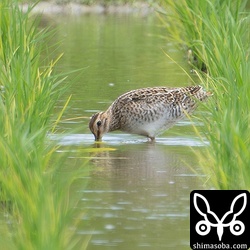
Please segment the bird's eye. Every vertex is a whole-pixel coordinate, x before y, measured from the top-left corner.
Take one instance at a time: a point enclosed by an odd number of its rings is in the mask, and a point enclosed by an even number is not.
[[[101,127],[101,123],[100,119],[97,123],[98,128],[100,125]]]

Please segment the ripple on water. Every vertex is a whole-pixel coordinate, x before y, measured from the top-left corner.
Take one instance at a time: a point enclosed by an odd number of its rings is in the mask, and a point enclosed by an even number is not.
[[[86,145],[90,145],[94,144],[93,135],[89,134],[74,134],[66,135],[54,134],[48,136],[50,140],[57,141],[58,145],[63,146],[73,146]],[[182,146],[197,147],[201,147],[209,145],[209,142],[204,139],[201,139],[197,137],[189,137],[175,136],[173,137],[160,137],[156,138],[156,143],[159,144],[169,146]],[[103,140],[103,142],[110,145],[131,144],[139,144],[149,142],[146,138],[134,135],[124,134],[118,134],[112,133],[114,134],[107,134]]]

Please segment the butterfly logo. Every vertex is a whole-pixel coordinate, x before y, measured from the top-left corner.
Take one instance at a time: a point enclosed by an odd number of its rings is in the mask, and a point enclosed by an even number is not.
[[[198,234],[202,236],[208,235],[212,227],[217,228],[217,233],[219,241],[221,242],[225,227],[229,227],[231,233],[236,236],[243,234],[245,230],[245,226],[242,221],[236,219],[243,212],[246,207],[247,203],[247,194],[243,193],[236,196],[231,203],[230,210],[223,215],[220,220],[217,215],[212,211],[211,212],[210,206],[206,198],[202,195],[198,193],[194,193],[193,199],[193,203],[196,210],[203,218],[203,219],[196,223],[195,229]],[[243,199],[243,204],[241,208],[238,208],[240,203],[240,199]],[[230,222],[225,223],[226,219],[229,219],[232,218]],[[198,200],[200,205],[203,203],[203,206],[198,207]],[[238,204],[236,208],[236,203]]]

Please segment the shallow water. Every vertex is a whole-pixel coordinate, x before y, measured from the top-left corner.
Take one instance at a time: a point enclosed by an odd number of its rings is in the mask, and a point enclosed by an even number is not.
[[[94,143],[94,136],[89,132],[88,125],[89,117],[94,113],[100,110],[104,110],[121,94],[132,89],[151,86],[186,86],[191,84],[189,77],[183,70],[190,71],[184,56],[185,52],[179,50],[163,36],[167,35],[155,16],[123,15],[104,15],[62,16],[44,17],[44,25],[50,25],[57,28],[57,34],[51,43],[62,42],[62,46],[53,55],[58,55],[63,50],[64,55],[57,68],[57,72],[66,72],[81,68],[82,70],[71,74],[65,83],[70,85],[67,92],[58,105],[58,111],[63,106],[69,95],[72,95],[71,101],[58,130],[68,133],[64,136],[54,135],[49,136],[53,140],[58,140],[58,144],[62,146],[59,151],[69,151],[69,157],[66,163],[70,166],[75,158],[81,161],[90,160],[87,164],[91,166],[90,176],[82,179],[83,186],[74,191],[82,193],[82,199],[78,207],[85,212],[78,233],[83,237],[91,236],[87,250],[106,249],[189,249],[189,195],[192,190],[202,188],[201,176],[195,174],[199,167],[194,151],[202,150],[207,144],[195,135],[191,126],[202,126],[201,122],[185,120],[156,139],[156,143],[149,143],[146,138],[140,136],[121,133],[111,133],[104,136],[102,143]],[[203,111],[196,111],[197,117]]]

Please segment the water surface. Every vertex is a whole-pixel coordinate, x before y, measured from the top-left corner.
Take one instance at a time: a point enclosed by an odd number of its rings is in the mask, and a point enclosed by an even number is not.
[[[70,149],[70,156],[65,164],[71,165],[75,164],[74,158],[83,161],[89,160],[88,164],[92,170],[90,175],[82,180],[82,186],[74,192],[82,192],[82,199],[77,208],[85,211],[78,232],[83,238],[91,235],[87,250],[105,249],[189,249],[189,195],[191,190],[203,188],[199,177],[195,174],[194,170],[199,172],[199,164],[194,152],[201,150],[206,144],[196,136],[192,129],[192,125],[203,126],[196,120],[192,121],[186,120],[179,123],[172,129],[166,132],[157,138],[156,143],[148,143],[146,138],[135,135],[129,135],[119,132],[106,135],[102,143],[95,144],[93,135],[89,132],[88,125],[89,117],[95,112],[106,109],[120,94],[133,89],[152,86],[186,86],[192,84],[184,70],[189,71],[184,52],[176,48],[172,43],[168,41],[166,32],[154,15],[145,16],[133,15],[86,15],[84,16],[51,16],[46,19],[46,25],[51,25],[57,27],[57,33],[52,43],[58,42],[62,43],[61,48],[53,53],[56,55],[63,51],[64,55],[57,68],[60,73],[79,69],[83,70],[71,74],[65,83],[70,86],[67,92],[58,105],[58,111],[63,106],[69,95],[72,95],[70,105],[63,117],[59,130],[69,133],[59,139],[62,151]],[[58,139],[56,135],[50,139]],[[199,110],[197,116],[203,111]]]

